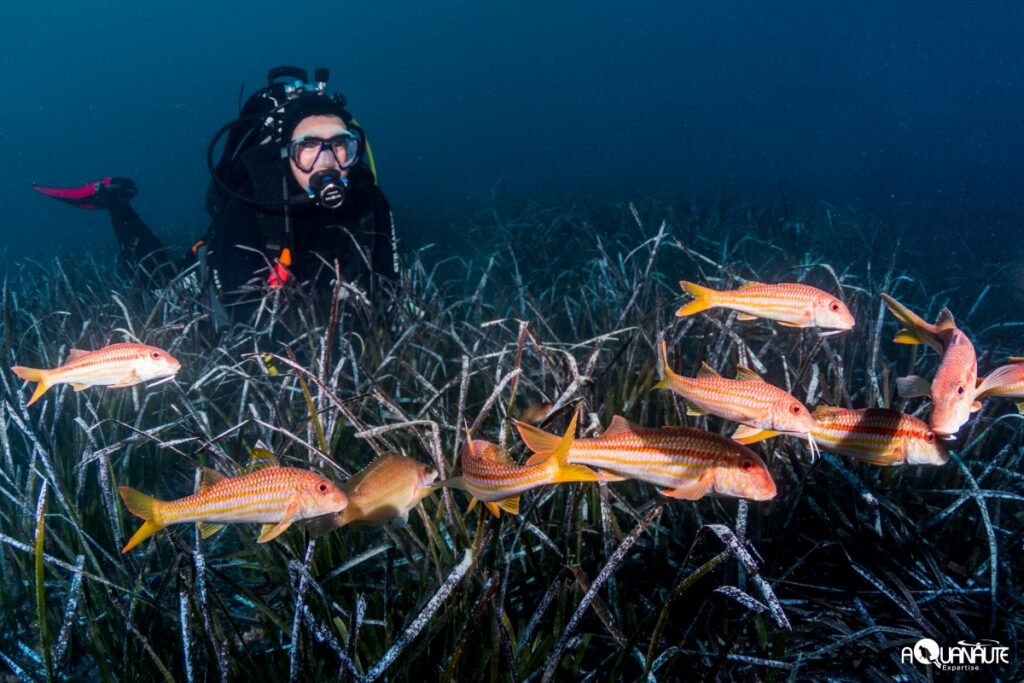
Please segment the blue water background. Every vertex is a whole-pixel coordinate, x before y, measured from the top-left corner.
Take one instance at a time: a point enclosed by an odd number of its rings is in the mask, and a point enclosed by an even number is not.
[[[204,232],[205,149],[212,132],[235,115],[241,83],[251,92],[274,65],[326,66],[373,139],[383,187],[393,201],[400,227],[411,240],[429,240],[430,217],[485,203],[493,191],[505,198],[565,202],[644,198],[652,193],[779,197],[851,203],[903,230],[961,232],[974,240],[1019,235],[1024,175],[1024,2],[600,2],[581,2],[42,3],[11,2],[0,5],[0,227],[6,259],[91,249],[102,256],[112,254],[113,239],[105,215],[81,213],[31,193],[30,183],[75,184],[106,175],[130,175],[142,189],[135,206],[161,236],[181,243]]]

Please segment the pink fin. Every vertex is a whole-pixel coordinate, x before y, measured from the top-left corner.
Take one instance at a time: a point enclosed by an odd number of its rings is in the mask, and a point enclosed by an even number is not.
[[[704,481],[704,477],[689,483],[674,489],[666,489],[661,491],[662,495],[669,497],[678,499],[695,501],[705,496],[708,491],[709,487]]]
[[[85,355],[92,352],[89,351],[75,348],[71,348],[69,352],[67,358],[68,362],[76,360]]]
[[[614,415],[607,429],[602,432],[601,437],[612,437],[624,434],[633,433],[643,428],[640,426],[632,423],[625,418],[619,415]]]

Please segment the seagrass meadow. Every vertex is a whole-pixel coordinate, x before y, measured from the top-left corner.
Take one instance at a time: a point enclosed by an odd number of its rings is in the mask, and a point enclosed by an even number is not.
[[[528,205],[478,216],[443,240],[406,253],[404,274],[385,301],[370,303],[340,286],[319,299],[271,293],[249,323],[217,334],[198,302],[177,287],[147,292],[107,266],[66,260],[8,266],[2,286],[0,347],[5,365],[56,366],[72,348],[98,348],[113,341],[140,341],[166,349],[183,364],[176,383],[120,390],[55,388],[29,409],[27,385],[3,369],[0,435],[0,672],[20,680],[410,680],[511,681],[589,680],[929,680],[928,668],[901,660],[901,649],[927,637],[943,643],[992,639],[1011,649],[1011,665],[987,672],[1004,680],[1022,679],[1024,496],[1022,419],[1009,401],[989,400],[961,431],[946,466],[879,468],[828,454],[812,462],[805,442],[784,438],[756,445],[779,487],[772,502],[711,498],[690,502],[665,498],[652,486],[634,481],[547,486],[525,494],[519,516],[493,517],[458,491],[440,490],[413,510],[408,523],[339,530],[312,541],[298,523],[275,541],[258,545],[255,525],[237,525],[203,540],[192,525],[170,526],[129,554],[119,551],[140,522],[123,508],[116,487],[130,486],[167,500],[191,493],[199,465],[237,473],[258,443],[274,451],[285,465],[318,470],[340,483],[381,453],[397,450],[454,477],[466,433],[505,445],[519,463],[527,454],[510,421],[532,404],[549,405],[542,428],[560,433],[580,405],[580,435],[595,435],[617,414],[643,425],[687,424],[727,434],[735,427],[711,417],[692,418],[670,393],[650,391],[658,380],[657,341],[666,338],[673,367],[692,376],[702,361],[728,374],[741,362],[811,406],[895,407],[925,418],[928,401],[895,398],[896,376],[934,372],[936,353],[889,343],[897,327],[877,293],[890,293],[930,320],[947,305],[977,346],[982,374],[1024,351],[1024,317],[1010,268],[976,259],[953,243],[896,243],[888,231],[842,208],[820,205],[799,213],[738,202],[651,203],[592,209]],[[858,321],[853,331],[829,337],[759,321],[739,323],[728,310],[677,319],[681,278],[728,288],[744,281],[801,281],[841,295]]]

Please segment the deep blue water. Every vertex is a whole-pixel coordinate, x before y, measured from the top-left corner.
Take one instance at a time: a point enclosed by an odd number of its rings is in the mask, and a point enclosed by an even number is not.
[[[258,87],[269,67],[284,63],[327,67],[372,138],[383,185],[406,237],[424,238],[418,217],[436,208],[483,203],[496,186],[506,197],[564,201],[638,198],[655,193],[784,193],[792,197],[852,203],[894,225],[986,236],[1020,234],[1024,180],[1024,5],[1020,2],[663,2],[643,3],[597,2],[437,3],[210,3],[4,3],[0,9],[0,193],[7,258],[89,246],[101,254],[113,252],[106,216],[75,211],[31,193],[31,182],[75,184],[109,174],[132,176],[142,188],[135,206],[161,236],[183,239],[204,232],[205,149],[211,133],[236,114],[239,86]]]

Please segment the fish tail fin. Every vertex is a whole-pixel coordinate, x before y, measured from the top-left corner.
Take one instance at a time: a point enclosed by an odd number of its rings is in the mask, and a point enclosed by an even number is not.
[[[126,507],[131,513],[145,520],[144,524],[137,530],[122,550],[123,554],[130,551],[146,539],[161,529],[164,525],[159,519],[159,508],[161,501],[131,488],[122,486],[119,491]]]
[[[890,311],[904,327],[898,331],[893,340],[894,343],[915,345],[920,344],[927,344],[935,348],[941,353],[942,346],[937,337],[937,332],[936,328],[889,295],[881,293],[881,297]]]
[[[686,317],[706,310],[712,308],[715,304],[713,298],[714,290],[686,281],[680,281],[681,288],[694,299],[677,310],[676,317]]]
[[[594,481],[604,481],[604,476],[586,466],[569,463],[569,451],[574,441],[579,414],[579,409],[574,414],[567,429],[559,441],[544,459],[537,458],[537,463],[546,462],[551,468],[551,483],[560,483]]]
[[[49,381],[49,374],[47,370],[19,366],[15,366],[10,369],[20,378],[30,382],[37,382],[38,384],[27,405],[31,405],[37,401],[52,385]]]
[[[659,344],[659,360],[662,372],[662,379],[653,386],[651,390],[658,390],[671,389],[673,378],[678,375],[672,369],[668,361],[667,352],[667,343],[662,339]]]
[[[526,461],[527,465],[535,464],[544,460],[558,447],[562,439],[560,436],[546,432],[538,428],[516,420],[515,424],[524,443],[534,454]]]

